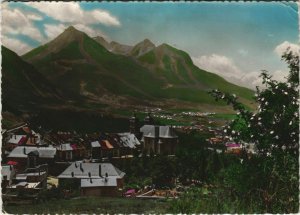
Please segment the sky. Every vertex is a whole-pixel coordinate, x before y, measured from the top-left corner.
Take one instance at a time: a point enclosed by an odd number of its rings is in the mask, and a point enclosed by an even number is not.
[[[1,27],[2,44],[21,55],[53,39],[71,25],[91,36],[102,36],[109,41],[116,41],[124,44],[133,45],[147,38],[157,45],[165,43],[187,52],[191,57],[195,65],[206,70],[220,75],[231,82],[251,88],[261,84],[259,77],[261,70],[268,70],[276,80],[283,81],[287,74],[288,70],[286,66],[281,60],[282,53],[289,47],[295,52],[299,52],[299,20],[297,3],[286,3],[274,2],[270,3],[256,2],[210,2],[178,3],[168,2],[163,3],[127,2],[31,2],[24,3],[16,2],[6,2],[1,4],[2,8],[2,23]]]

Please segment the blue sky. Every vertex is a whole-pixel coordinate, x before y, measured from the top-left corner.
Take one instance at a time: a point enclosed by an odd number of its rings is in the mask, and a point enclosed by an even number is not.
[[[231,2],[207,3],[203,2],[187,3],[104,3],[95,2],[75,3],[34,2],[32,3],[2,3],[3,9],[2,16],[3,20],[2,29],[2,43],[18,53],[23,54],[27,51],[52,39],[64,30],[67,26],[72,25],[92,36],[101,35],[108,39],[131,45],[135,44],[143,39],[148,38],[156,44],[167,43],[177,48],[188,52],[197,66],[218,74],[230,81],[250,87],[258,83],[257,77],[262,69],[270,70],[276,79],[281,80],[286,74],[287,68],[280,60],[280,54],[288,45],[294,50],[299,50],[299,26],[298,7],[296,3],[259,3]]]

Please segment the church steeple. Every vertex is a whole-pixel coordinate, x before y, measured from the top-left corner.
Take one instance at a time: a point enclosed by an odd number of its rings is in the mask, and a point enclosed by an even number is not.
[[[147,125],[154,125],[154,120],[148,111],[147,115],[144,120],[144,124]]]
[[[133,112],[133,113],[129,120],[130,124],[130,133],[135,134],[137,137],[139,134],[139,121],[137,117],[135,112]]]

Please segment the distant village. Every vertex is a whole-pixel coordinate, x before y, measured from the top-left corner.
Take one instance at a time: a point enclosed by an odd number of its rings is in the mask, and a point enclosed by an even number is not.
[[[31,202],[38,201],[39,194],[55,187],[59,187],[63,188],[68,185],[72,184],[79,189],[79,195],[84,196],[134,196],[142,198],[158,197],[151,189],[137,195],[134,189],[124,190],[124,178],[127,174],[114,165],[114,161],[122,159],[130,159],[134,156],[154,156],[160,154],[170,156],[174,156],[177,148],[180,143],[177,133],[182,132],[188,133],[192,130],[200,132],[204,130],[211,133],[212,137],[206,140],[211,144],[208,149],[220,152],[239,154],[243,148],[249,153],[255,153],[255,148],[253,144],[239,144],[232,142],[228,136],[224,136],[221,129],[207,128],[199,125],[191,126],[168,126],[156,125],[152,116],[149,112],[144,119],[142,126],[135,114],[129,118],[130,125],[128,132],[118,133],[107,133],[99,132],[88,134],[80,134],[76,132],[54,131],[45,132],[38,128],[34,129],[27,123],[6,130],[2,130],[2,162],[1,177],[2,181],[2,198],[4,202],[28,201]],[[223,145],[223,149],[215,148],[214,145]],[[65,190],[65,195],[68,196],[68,190]]]

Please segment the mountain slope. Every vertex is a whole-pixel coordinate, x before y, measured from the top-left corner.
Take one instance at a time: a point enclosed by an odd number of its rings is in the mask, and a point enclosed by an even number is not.
[[[169,86],[173,86],[198,89],[205,90],[218,88],[219,89],[226,92],[234,92],[241,97],[251,100],[253,93],[252,91],[246,88],[238,86],[228,82],[224,79],[216,74],[205,71],[199,68],[193,64],[192,60],[189,55],[185,52],[177,49],[173,47],[166,44],[163,44],[159,46],[144,54],[137,57],[138,62],[152,70],[156,71],[159,76],[163,79],[168,80]]]
[[[48,101],[48,103],[60,101],[61,97],[60,93],[53,86],[50,82],[31,65],[20,58],[17,54],[3,46],[2,47],[2,97],[3,111],[19,111],[30,106]]]
[[[99,43],[101,45],[111,52],[116,54],[129,55],[133,47],[131,46],[118,43],[119,42],[111,41],[110,43],[106,41],[103,37],[99,36],[92,38]]]
[[[196,104],[223,105],[214,101],[207,93],[208,90],[216,88],[228,92],[235,93],[250,104],[252,91],[248,89],[234,85],[226,81],[222,78],[214,74],[202,70],[195,66],[188,54],[182,51],[165,44],[156,47],[150,40],[145,40],[132,47],[129,53],[122,55],[114,53],[111,48],[115,42],[110,43],[106,42],[103,38],[93,39],[84,33],[77,30],[73,27],[69,27],[63,33],[53,40],[46,44],[31,51],[22,57],[32,63],[53,83],[58,87],[73,96],[85,96],[88,100],[100,101],[111,106],[125,105],[170,105],[169,101],[179,107],[185,103],[190,103],[190,107]]]
[[[145,54],[150,51],[154,49],[155,47],[155,45],[148,39],[146,39],[142,41],[135,45],[130,52],[130,55],[134,57],[138,57]]]
[[[110,52],[97,42],[82,32],[78,31],[74,27],[70,27],[52,41],[40,48],[35,49],[23,56],[27,61],[31,62],[50,80],[60,88],[62,88],[71,95],[85,95],[91,98],[96,98],[101,99],[103,97],[115,95],[136,97],[141,98],[151,98],[151,95],[146,92],[147,90],[141,88],[159,87],[155,77],[144,68],[134,62],[134,60],[121,55],[116,55]],[[154,83],[148,82],[151,79]]]

